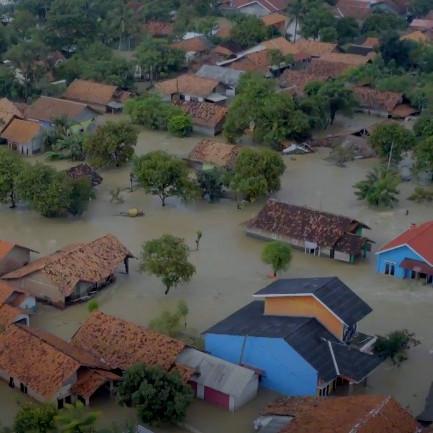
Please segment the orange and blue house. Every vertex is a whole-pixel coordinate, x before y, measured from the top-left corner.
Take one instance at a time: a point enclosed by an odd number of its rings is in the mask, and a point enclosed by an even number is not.
[[[208,352],[215,356],[253,369],[261,373],[261,385],[286,395],[327,395],[336,387],[337,382],[360,383],[381,363],[381,359],[367,353],[367,346],[359,348],[352,344],[357,331],[357,323],[371,312],[371,308],[337,277],[283,279],[275,281],[254,295],[255,300],[205,331],[205,347]]]
[[[433,221],[429,221],[418,225],[412,224],[410,228],[389,242],[378,250],[377,255],[377,271],[386,275],[394,276],[398,278],[425,279],[427,284],[433,283]]]

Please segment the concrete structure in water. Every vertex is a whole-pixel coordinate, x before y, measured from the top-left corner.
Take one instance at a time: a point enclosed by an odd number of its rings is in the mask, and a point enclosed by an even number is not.
[[[433,220],[419,225],[412,224],[410,228],[379,249],[377,253],[377,271],[386,275],[390,275],[399,278],[424,279],[427,284],[433,284]]]
[[[369,338],[369,343],[358,349],[351,343],[356,335],[357,322],[371,312],[371,308],[336,277],[329,278],[310,278],[278,280],[256,293],[255,297],[264,298],[264,301],[254,301],[205,331],[205,348],[211,354],[225,360],[252,368],[261,374],[261,385],[286,395],[327,395],[335,389],[338,382],[361,383],[381,363],[381,359],[367,353],[375,338]]]

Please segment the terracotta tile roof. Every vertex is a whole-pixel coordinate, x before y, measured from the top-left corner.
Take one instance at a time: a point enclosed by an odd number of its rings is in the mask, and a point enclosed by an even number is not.
[[[413,41],[419,43],[426,43],[430,42],[430,38],[423,32],[419,30],[417,30],[405,35],[404,35],[399,38],[402,40],[408,40]]]
[[[157,91],[164,95],[172,95],[177,93],[189,95],[194,95],[204,97],[209,96],[215,89],[219,83],[217,80],[206,78],[196,76],[196,75],[185,74],[175,78],[159,82],[154,85]]]
[[[132,257],[132,255],[124,245],[111,233],[90,242],[69,245],[52,254],[31,262],[27,265],[17,270],[4,275],[2,278],[8,280],[14,280],[22,278],[35,272],[40,271],[46,275],[60,290],[65,297],[70,295],[79,281],[84,281],[94,283],[99,282],[113,274],[118,265],[122,263],[126,257]]]
[[[211,49],[214,45],[204,36],[200,35],[195,37],[184,40],[179,41],[172,44],[172,47],[182,50],[186,52],[196,52],[200,53]]]
[[[433,20],[419,19],[415,19],[410,23],[410,27],[414,29],[423,30],[433,30]]]
[[[354,233],[358,227],[368,228],[367,226],[349,217],[311,209],[306,207],[292,205],[278,201],[274,199],[270,199],[254,218],[247,222],[247,228],[263,230],[268,232],[286,236],[294,239],[307,240],[311,242],[315,242],[320,246],[333,247],[348,233]],[[355,251],[344,251],[352,254],[358,254],[359,250]],[[367,239],[363,238],[365,243]]]
[[[218,27],[214,35],[222,38],[226,38],[229,37],[231,33],[231,29],[233,28],[233,22],[229,21],[228,19],[220,18],[218,20]]]
[[[225,120],[228,110],[227,108],[216,104],[206,102],[186,101],[172,101],[173,104],[179,106],[183,111],[191,116],[195,125],[207,127],[214,128],[221,122]]]
[[[431,246],[433,245],[433,221],[429,221],[412,228],[410,228],[386,244],[377,251],[379,253],[397,248],[401,246],[407,245],[421,256],[429,265],[433,266],[433,250]]]
[[[206,163],[222,167],[233,167],[234,164],[241,149],[239,146],[210,139],[202,139],[191,151],[188,157],[189,161]]]
[[[30,106],[26,112],[26,118],[48,122],[52,121],[53,118],[63,116],[63,115],[68,116],[71,120],[75,120],[89,107],[85,104],[63,99],[41,96]]]
[[[229,56],[236,55],[242,52],[243,48],[239,45],[231,40],[228,40],[223,42],[214,48],[214,52],[225,56]]]
[[[75,79],[68,87],[63,95],[63,98],[74,100],[85,103],[94,104],[106,105],[112,100],[116,99],[116,94],[118,91],[118,87],[116,86],[79,79]]]
[[[22,327],[18,325],[10,325],[4,332],[0,333],[0,369],[4,371],[7,376],[13,377],[24,384],[39,395],[46,399],[51,399],[56,393],[71,377],[78,370],[81,365],[76,359],[64,353],[46,341],[42,340],[27,327]]]
[[[71,386],[71,393],[75,395],[80,396],[85,399],[89,398],[97,391],[99,387],[103,385],[110,380],[115,381],[121,380],[121,377],[108,371],[100,370],[79,370],[78,375],[77,382]]]
[[[433,9],[431,10],[430,10],[426,16],[423,18],[426,20],[433,20]]]
[[[21,293],[21,291],[15,286],[5,281],[1,280],[0,281],[0,305],[4,304],[11,296],[14,292],[18,292]]]
[[[329,53],[321,56],[320,57],[321,60],[329,62],[342,63],[355,66],[359,66],[364,65],[371,60],[371,56],[364,56],[355,54],[333,53]]]
[[[391,112],[402,100],[403,94],[394,92],[383,91],[363,86],[356,86],[352,89],[361,107],[386,111]]]
[[[380,44],[380,42],[378,38],[372,37],[368,37],[363,43],[362,45],[367,47],[371,47],[374,48],[379,46]]]
[[[283,37],[276,38],[265,41],[260,44],[261,45],[268,49],[276,49],[283,55],[291,54],[293,55],[301,53],[302,51],[297,45],[289,41]],[[309,56],[305,51],[304,53],[308,59]]]
[[[143,30],[144,30],[151,35],[159,37],[171,35],[174,31],[174,25],[173,23],[158,21],[149,21],[143,25]]]
[[[34,250],[24,246],[19,245],[14,243],[1,240],[0,241],[0,259],[4,258],[14,247],[17,247],[25,249],[32,252],[38,252]]]
[[[88,352],[109,364],[112,369],[120,369],[124,370],[138,363],[144,363],[151,366],[159,366],[168,371],[174,368],[177,356],[185,347],[184,343],[122,319],[98,311],[92,313],[80,327],[72,339],[72,344]]]
[[[394,107],[394,108],[391,113],[392,117],[401,118],[403,118],[419,113],[419,110],[407,104],[399,104]]]
[[[365,9],[371,9],[371,4],[369,1],[355,0],[339,0],[336,5],[338,7],[349,7]]]
[[[308,63],[305,69],[305,73],[314,73],[328,78],[330,77],[335,78],[343,74],[349,70],[355,68],[355,65],[350,65],[343,63],[328,62],[323,60],[319,58],[320,59],[312,59],[310,63]]]
[[[102,183],[103,179],[94,169],[87,164],[83,163],[76,166],[72,167],[65,171],[67,175],[73,179],[78,179],[86,177],[92,181],[92,186],[96,186]]]
[[[333,8],[333,12],[336,17],[352,17],[359,22],[365,21],[364,20],[373,14],[373,11],[374,10],[360,7],[341,6],[337,6]]]
[[[5,129],[0,136],[4,139],[16,143],[20,143],[24,144],[28,143],[40,132],[41,126],[36,122],[14,118],[11,122]]]
[[[307,53],[312,56],[319,57],[323,55],[328,53],[332,53],[336,48],[337,44],[333,43],[329,43],[317,41],[307,40],[302,39],[297,41],[294,45],[301,51]]]
[[[288,21],[288,17],[279,13],[271,13],[261,17],[261,19],[265,25],[265,26],[269,26],[274,25]]]
[[[252,3],[256,3],[261,5],[265,9],[270,12],[278,12],[282,11],[287,7],[289,2],[286,0],[233,0],[233,8],[241,8]],[[231,3],[227,2],[224,4],[228,5]]]
[[[346,433],[421,433],[421,428],[412,415],[401,406],[392,396],[357,395],[344,397],[299,397],[279,398],[272,402],[260,415],[269,415],[290,416],[294,418],[277,433],[317,433],[321,432]]]
[[[300,96],[304,94],[304,88],[310,83],[316,81],[323,81],[330,77],[320,73],[312,72],[314,69],[310,71],[304,70],[286,69],[280,77],[279,80],[280,86],[285,88],[289,92],[294,94]]]
[[[18,307],[30,296],[24,293],[18,293],[13,299],[13,300],[8,303],[10,305],[14,307]],[[15,286],[14,287],[15,289]]]
[[[13,102],[6,98],[0,98],[0,131],[15,117],[20,118],[24,118],[23,114]]]
[[[0,327],[4,329],[10,325],[15,322],[15,321],[18,317],[19,316],[23,314],[25,315],[29,315],[29,311],[24,310],[13,306],[8,304],[4,304],[0,306]]]

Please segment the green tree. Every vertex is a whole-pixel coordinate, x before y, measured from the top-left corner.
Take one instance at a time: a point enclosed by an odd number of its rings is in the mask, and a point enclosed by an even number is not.
[[[243,149],[240,153],[235,163],[234,174],[231,184],[232,188],[245,196],[246,200],[253,201],[259,198],[278,191],[281,187],[280,178],[285,170],[285,166],[281,156],[277,153],[271,150],[267,149],[261,151],[250,149]]]
[[[321,36],[324,29],[335,28],[336,24],[336,19],[333,14],[330,10],[325,8],[321,3],[313,3],[309,5],[307,12],[306,11],[302,20],[302,27],[301,32],[305,39],[312,38],[315,40]]]
[[[183,201],[188,201],[194,198],[196,194],[196,189],[194,184],[189,178],[188,167],[184,161],[163,151],[154,151],[134,159],[133,163],[134,167],[134,173],[139,183],[143,188],[145,192],[153,195],[157,195],[161,200],[163,206],[165,206],[166,198],[174,196],[180,197]]]
[[[156,39],[149,36],[144,39],[137,48],[135,52],[135,58],[142,69],[149,77],[150,82],[160,79],[158,78],[163,74],[168,74],[180,71],[184,65],[185,61],[185,52],[181,50],[172,47],[166,39]]]
[[[404,361],[408,359],[407,352],[410,348],[417,346],[420,342],[415,337],[415,333],[411,333],[406,329],[401,330],[397,330],[390,333],[385,336],[378,336],[376,341],[373,346],[373,353],[385,359],[390,358],[395,365],[400,365]]]
[[[82,402],[77,401],[75,405],[70,404],[66,404],[64,409],[55,416],[55,420],[56,426],[60,433],[91,433],[94,429],[96,422],[100,416],[100,412],[88,412]]]
[[[291,21],[295,21],[295,26],[293,38],[293,42],[296,42],[298,34],[298,25],[300,20],[302,21],[303,16],[304,16],[308,9],[308,0],[295,0],[289,4],[288,9],[288,13],[291,18]]]
[[[372,132],[369,138],[369,140],[374,150],[382,160],[397,163],[402,160],[402,153],[411,150],[414,144],[414,138],[412,132],[406,129],[402,126],[396,123],[390,123],[377,126]]]
[[[31,33],[35,28],[37,21],[37,17],[31,12],[27,10],[17,10],[14,16],[13,20],[11,24],[10,30],[16,34],[21,41],[25,40],[31,37]]]
[[[72,188],[70,193],[69,200],[68,211],[73,215],[81,215],[88,209],[91,199],[95,198],[95,191],[94,193],[92,182],[90,178],[81,178],[79,179],[71,179]]]
[[[345,86],[343,82],[336,81],[330,82],[312,82],[305,87],[305,92],[310,96],[317,96],[322,98],[327,104],[330,117],[330,124],[333,124],[337,112],[341,111],[346,114],[351,114],[354,108],[357,104],[353,91]]]
[[[95,167],[101,168],[110,167],[119,167],[125,165],[133,157],[138,135],[138,132],[135,126],[128,122],[124,121],[120,122],[108,122],[97,129],[95,133],[86,137],[83,144],[83,149],[89,162]]]
[[[175,115],[169,118],[168,123],[168,130],[173,136],[180,137],[184,137],[190,135],[192,131],[193,127],[192,119],[190,115],[183,113],[181,114]]]
[[[262,251],[262,261],[267,264],[271,265],[274,273],[274,277],[276,277],[278,272],[288,269],[292,260],[292,248],[286,243],[278,241],[274,241],[266,244]]]
[[[162,237],[144,243],[142,247],[141,262],[141,270],[153,274],[162,280],[166,288],[165,295],[167,295],[171,287],[175,287],[179,285],[190,281],[197,269],[188,260],[189,252],[189,248],[182,239],[165,233]]]
[[[426,138],[432,136],[433,136],[433,115],[430,113],[423,113],[422,115],[418,117],[413,126],[413,131],[416,137],[421,138]]]
[[[183,317],[184,325],[184,329],[187,330],[187,323],[186,319],[189,312],[188,306],[184,300],[180,300],[177,305],[176,309],[173,313],[168,310],[165,310],[157,317],[149,322],[149,328],[159,333],[173,337],[171,338],[177,337],[181,334],[181,330],[180,321]]]
[[[401,67],[408,68],[411,64],[411,58],[410,54],[411,48],[411,41],[401,40],[398,32],[393,30],[383,34],[380,41],[379,51],[385,64],[388,64],[392,61],[394,61],[396,65]]]
[[[232,27],[230,34],[230,39],[234,41],[243,47],[248,48],[253,46],[267,39],[268,31],[264,24],[262,20],[255,16],[249,15],[244,17],[236,24]]]
[[[47,161],[63,160],[67,159],[73,161],[84,161],[85,157],[84,150],[83,152],[84,135],[79,133],[75,133],[61,138],[56,139],[50,146],[51,150],[45,153],[45,157]],[[49,136],[48,140],[52,140],[54,138]]]
[[[394,30],[402,30],[407,28],[407,22],[402,16],[392,13],[381,11],[375,11],[372,15],[368,16],[363,22],[362,27],[362,33],[365,34],[376,36],[389,31]]]
[[[21,157],[15,152],[9,149],[0,149],[0,203],[10,204],[12,208],[16,206],[16,201],[17,179],[20,173],[23,171],[25,164]]]
[[[143,422],[153,425],[164,423],[170,423],[174,424],[181,421],[185,418],[187,408],[193,400],[193,393],[189,385],[184,384],[178,372],[176,371],[167,372],[160,367],[149,367],[142,364],[138,364],[126,370],[120,383],[117,388],[118,400],[121,406],[133,407],[137,409],[138,414]]]
[[[26,165],[16,179],[16,186],[17,194],[22,200],[26,202],[35,210],[43,216],[48,217],[55,217],[65,214],[70,205],[70,198],[72,191],[72,184],[70,180],[64,172],[58,172],[53,168],[37,162],[35,165]]]
[[[433,136],[430,136],[417,144],[414,148],[414,155],[416,159],[415,170],[418,172],[433,172]]]
[[[0,68],[0,97],[6,97],[10,99],[19,99],[24,97],[25,93],[25,86],[20,82],[15,73],[13,69],[2,67],[4,68]]]
[[[167,101],[163,101],[160,95],[150,92],[138,97],[128,100],[125,105],[125,111],[130,115],[133,122],[154,130],[167,130],[170,119],[175,116],[180,116],[184,114],[180,107],[174,106]]]
[[[375,167],[372,171],[368,173],[365,180],[360,181],[354,185],[355,190],[355,194],[359,200],[366,200],[370,206],[392,207],[394,203],[398,202],[397,196],[399,192],[397,188],[400,181],[398,173],[388,170],[384,167]]]
[[[55,417],[59,411],[50,403],[39,405],[26,402],[21,404],[17,414],[16,415],[14,421],[14,433],[51,433],[55,427]]]
[[[88,312],[91,313],[94,311],[97,311],[99,308],[99,304],[97,300],[96,299],[92,299],[88,301],[87,306]]]
[[[431,10],[433,10],[433,6],[430,0],[412,0],[410,6],[411,11],[413,12],[416,17],[422,17],[426,15]]]
[[[203,170],[198,173],[197,180],[197,184],[201,192],[202,198],[206,198],[212,203],[217,201],[223,197],[223,192],[225,188],[229,186],[231,178],[231,174],[227,170],[223,168],[214,168],[210,170]]]
[[[359,37],[360,33],[360,29],[358,23],[354,17],[348,16],[337,19],[335,28],[337,33],[337,37],[339,45],[343,45],[354,40]]]

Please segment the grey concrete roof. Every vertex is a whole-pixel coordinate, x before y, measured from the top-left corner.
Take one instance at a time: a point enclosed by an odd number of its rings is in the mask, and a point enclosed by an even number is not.
[[[372,308],[359,297],[346,285],[338,277],[319,277],[317,278],[308,278],[280,279],[273,282],[264,288],[255,293],[255,297],[279,296],[303,294],[312,294],[317,298],[346,324],[351,325],[356,323],[371,312]]]
[[[383,361],[379,358],[361,352],[342,343],[318,321],[314,318],[308,317],[282,316],[264,315],[264,301],[255,301],[242,308],[205,331],[205,334],[214,334],[274,338],[279,338],[283,339],[316,370],[321,378],[326,382],[337,378],[340,374],[356,381],[363,379]]]
[[[204,65],[197,71],[196,75],[201,77],[215,79],[229,86],[235,87],[238,83],[241,75],[245,73],[244,71],[227,68],[219,66],[208,65]]]
[[[192,376],[192,380],[202,385],[232,396],[237,397],[241,395],[245,388],[253,379],[256,373],[249,369],[223,360],[193,348],[185,348],[177,357],[177,362],[190,368],[200,373]]]

